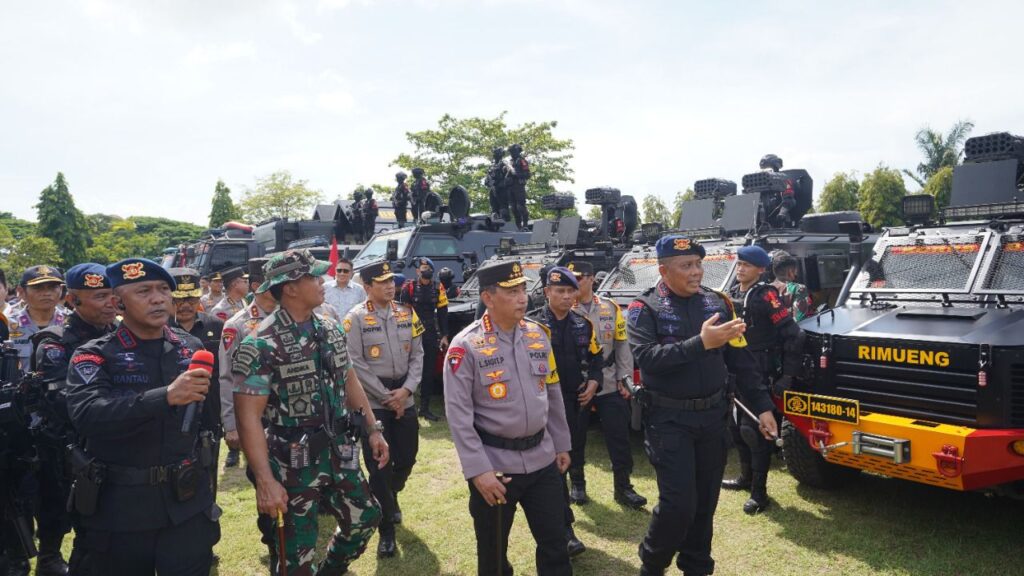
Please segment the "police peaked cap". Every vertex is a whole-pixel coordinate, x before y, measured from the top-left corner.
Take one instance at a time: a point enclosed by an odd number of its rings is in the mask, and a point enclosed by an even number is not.
[[[479,268],[476,273],[479,281],[479,285],[481,289],[497,286],[507,288],[511,288],[526,282],[527,278],[523,273],[522,265],[517,261],[505,261]]]
[[[221,271],[221,273],[224,284],[228,285],[236,279],[239,278],[247,278],[248,274],[246,269],[241,267],[235,267]]]
[[[393,278],[394,274],[393,268],[390,263],[385,261],[373,264],[363,267],[360,271],[360,276],[364,284],[368,284],[377,281],[385,281]]]
[[[112,287],[109,279],[106,274],[106,269],[103,265],[96,263],[81,263],[69,268],[66,275],[66,284],[68,289],[86,290],[99,289],[109,289]]]
[[[573,272],[564,267],[557,266],[550,269],[547,274],[546,286],[567,286],[575,289],[579,289],[579,284]]]
[[[771,264],[771,259],[769,255],[764,249],[759,246],[745,246],[737,249],[737,256],[738,260],[748,263],[759,268],[768,268]]]
[[[106,273],[112,287],[116,288],[123,285],[148,281],[165,281],[173,292],[177,285],[172,275],[164,268],[154,261],[143,258],[127,258],[107,266]]]
[[[20,286],[32,286],[47,283],[63,283],[64,279],[61,274],[60,270],[54,267],[43,265],[28,267],[21,276]]]
[[[660,259],[678,256],[697,255],[703,259],[706,254],[704,247],[697,241],[684,235],[670,235],[661,237],[656,244],[655,248],[657,256]]]
[[[583,275],[594,275],[594,267],[592,263],[587,261],[572,261],[567,264],[567,269],[571,271],[575,276],[579,277]]]
[[[202,289],[198,283],[199,276],[197,271],[191,268],[180,267],[168,269],[168,273],[173,276],[177,284],[176,288],[172,292],[172,297],[181,299],[188,298],[197,298],[202,296]]]

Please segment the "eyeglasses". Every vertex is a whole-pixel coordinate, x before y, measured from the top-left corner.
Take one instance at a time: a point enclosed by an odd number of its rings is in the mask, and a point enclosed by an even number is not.
[[[352,272],[352,270],[350,269],[337,268],[336,271],[338,273],[348,274]]]

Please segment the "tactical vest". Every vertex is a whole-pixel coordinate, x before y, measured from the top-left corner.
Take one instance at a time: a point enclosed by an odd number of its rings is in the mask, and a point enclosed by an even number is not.
[[[552,346],[555,350],[556,361],[560,359],[566,351],[572,354],[572,363],[579,365],[579,370],[574,370],[567,366],[557,365],[566,389],[574,389],[584,380],[589,368],[588,361],[588,349],[591,338],[591,323],[586,317],[574,311],[570,310],[567,317],[567,330],[565,334],[556,334],[553,327],[556,320],[553,313],[549,307],[545,306],[541,311],[532,316],[532,319],[549,329]]]
[[[436,334],[440,331],[437,323],[436,312],[439,300],[440,285],[436,279],[425,285],[418,279],[407,282],[403,289],[422,323],[430,333]]]
[[[757,282],[741,298],[738,293],[739,285],[734,286],[737,292],[730,291],[729,298],[738,316],[742,318],[747,325],[745,336],[752,352],[761,352],[776,347],[774,328],[769,318],[758,318],[757,305],[752,305],[754,299],[761,298],[764,291],[774,289],[770,284],[763,282]]]

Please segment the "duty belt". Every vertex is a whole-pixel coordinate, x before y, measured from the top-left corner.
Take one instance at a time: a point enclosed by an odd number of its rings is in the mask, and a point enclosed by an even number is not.
[[[682,399],[669,397],[647,389],[646,393],[650,400],[650,404],[654,406],[677,410],[690,411],[701,411],[711,409],[720,405],[725,397],[725,391],[721,390],[709,396],[701,398],[692,398]]]
[[[478,427],[475,428],[483,444],[487,446],[508,450],[523,451],[531,449],[539,445],[544,437],[544,428],[533,435],[525,437],[510,439],[494,435],[485,431]]]
[[[330,437],[322,425],[292,426],[283,426],[272,423],[267,429],[269,435],[288,442],[299,441],[305,434],[311,454],[318,453],[331,444]],[[343,435],[349,426],[350,420],[346,414],[346,417],[335,420],[334,429],[339,436]]]
[[[379,379],[384,387],[390,390],[396,390],[404,385],[408,375],[405,375],[401,377],[396,379],[392,379],[380,377]]]
[[[104,480],[116,485],[132,486],[135,485],[158,485],[168,481],[171,469],[174,469],[175,464],[169,465],[140,468],[116,465],[112,464],[104,464],[105,470]]]

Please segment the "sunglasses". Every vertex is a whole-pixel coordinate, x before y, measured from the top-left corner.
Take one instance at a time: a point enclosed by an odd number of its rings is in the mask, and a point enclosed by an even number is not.
[[[347,274],[352,272],[352,270],[350,269],[339,268],[335,270],[338,273],[342,273]]]

